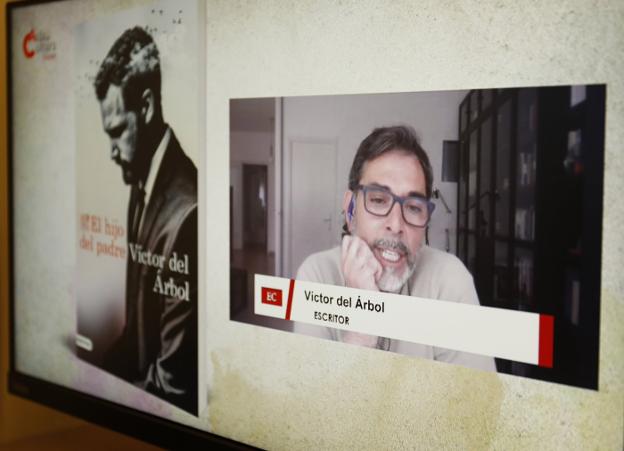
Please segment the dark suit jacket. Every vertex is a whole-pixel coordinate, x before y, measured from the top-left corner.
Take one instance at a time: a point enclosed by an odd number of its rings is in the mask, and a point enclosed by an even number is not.
[[[156,395],[192,413],[197,414],[197,372],[198,366],[197,333],[197,170],[193,163],[184,153],[172,131],[169,144],[165,151],[148,203],[145,207],[141,229],[137,237],[132,236],[132,220],[136,206],[137,189],[133,186],[128,211],[128,245],[126,296],[126,323],[122,334],[108,354],[106,365],[110,371]],[[130,249],[131,243],[141,247],[141,251],[147,251],[164,257],[162,268],[141,264],[133,259]],[[176,260],[189,262],[182,272],[171,270],[169,263]]]

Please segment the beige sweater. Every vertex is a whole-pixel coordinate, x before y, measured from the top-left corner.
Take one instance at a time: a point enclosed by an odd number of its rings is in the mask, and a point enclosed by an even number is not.
[[[479,305],[479,301],[471,275],[460,260],[453,255],[423,245],[418,254],[414,272],[399,294]],[[437,360],[495,372],[494,358],[409,342],[380,338],[376,341],[376,347],[406,355]],[[310,255],[302,264],[297,273],[297,280],[344,286],[345,282],[341,269],[341,250],[339,246],[329,250]],[[346,333],[340,330],[296,322],[294,332],[339,341],[345,341]]]

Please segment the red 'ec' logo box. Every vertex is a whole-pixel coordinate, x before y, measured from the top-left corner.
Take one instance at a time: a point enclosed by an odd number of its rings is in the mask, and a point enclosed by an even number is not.
[[[262,287],[261,289],[262,303],[272,305],[278,306],[282,306],[282,290],[275,289]]]

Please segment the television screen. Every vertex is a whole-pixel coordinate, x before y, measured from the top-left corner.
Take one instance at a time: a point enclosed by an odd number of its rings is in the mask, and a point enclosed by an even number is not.
[[[12,318],[11,391],[169,448],[211,439],[225,445],[270,448],[536,448],[623,448],[624,366],[621,265],[618,143],[624,138],[619,23],[624,6],[614,4],[599,10],[579,2],[567,15],[554,5],[540,5],[534,15],[492,2],[476,5],[337,3],[103,0],[68,0],[45,3],[15,3],[8,6],[9,136]]]

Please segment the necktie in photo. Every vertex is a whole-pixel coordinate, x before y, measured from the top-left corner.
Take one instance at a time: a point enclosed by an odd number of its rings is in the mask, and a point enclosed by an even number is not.
[[[132,237],[135,242],[138,242],[139,228],[145,204],[145,192],[141,187],[136,186],[136,204],[134,212],[133,220],[132,225]]]

